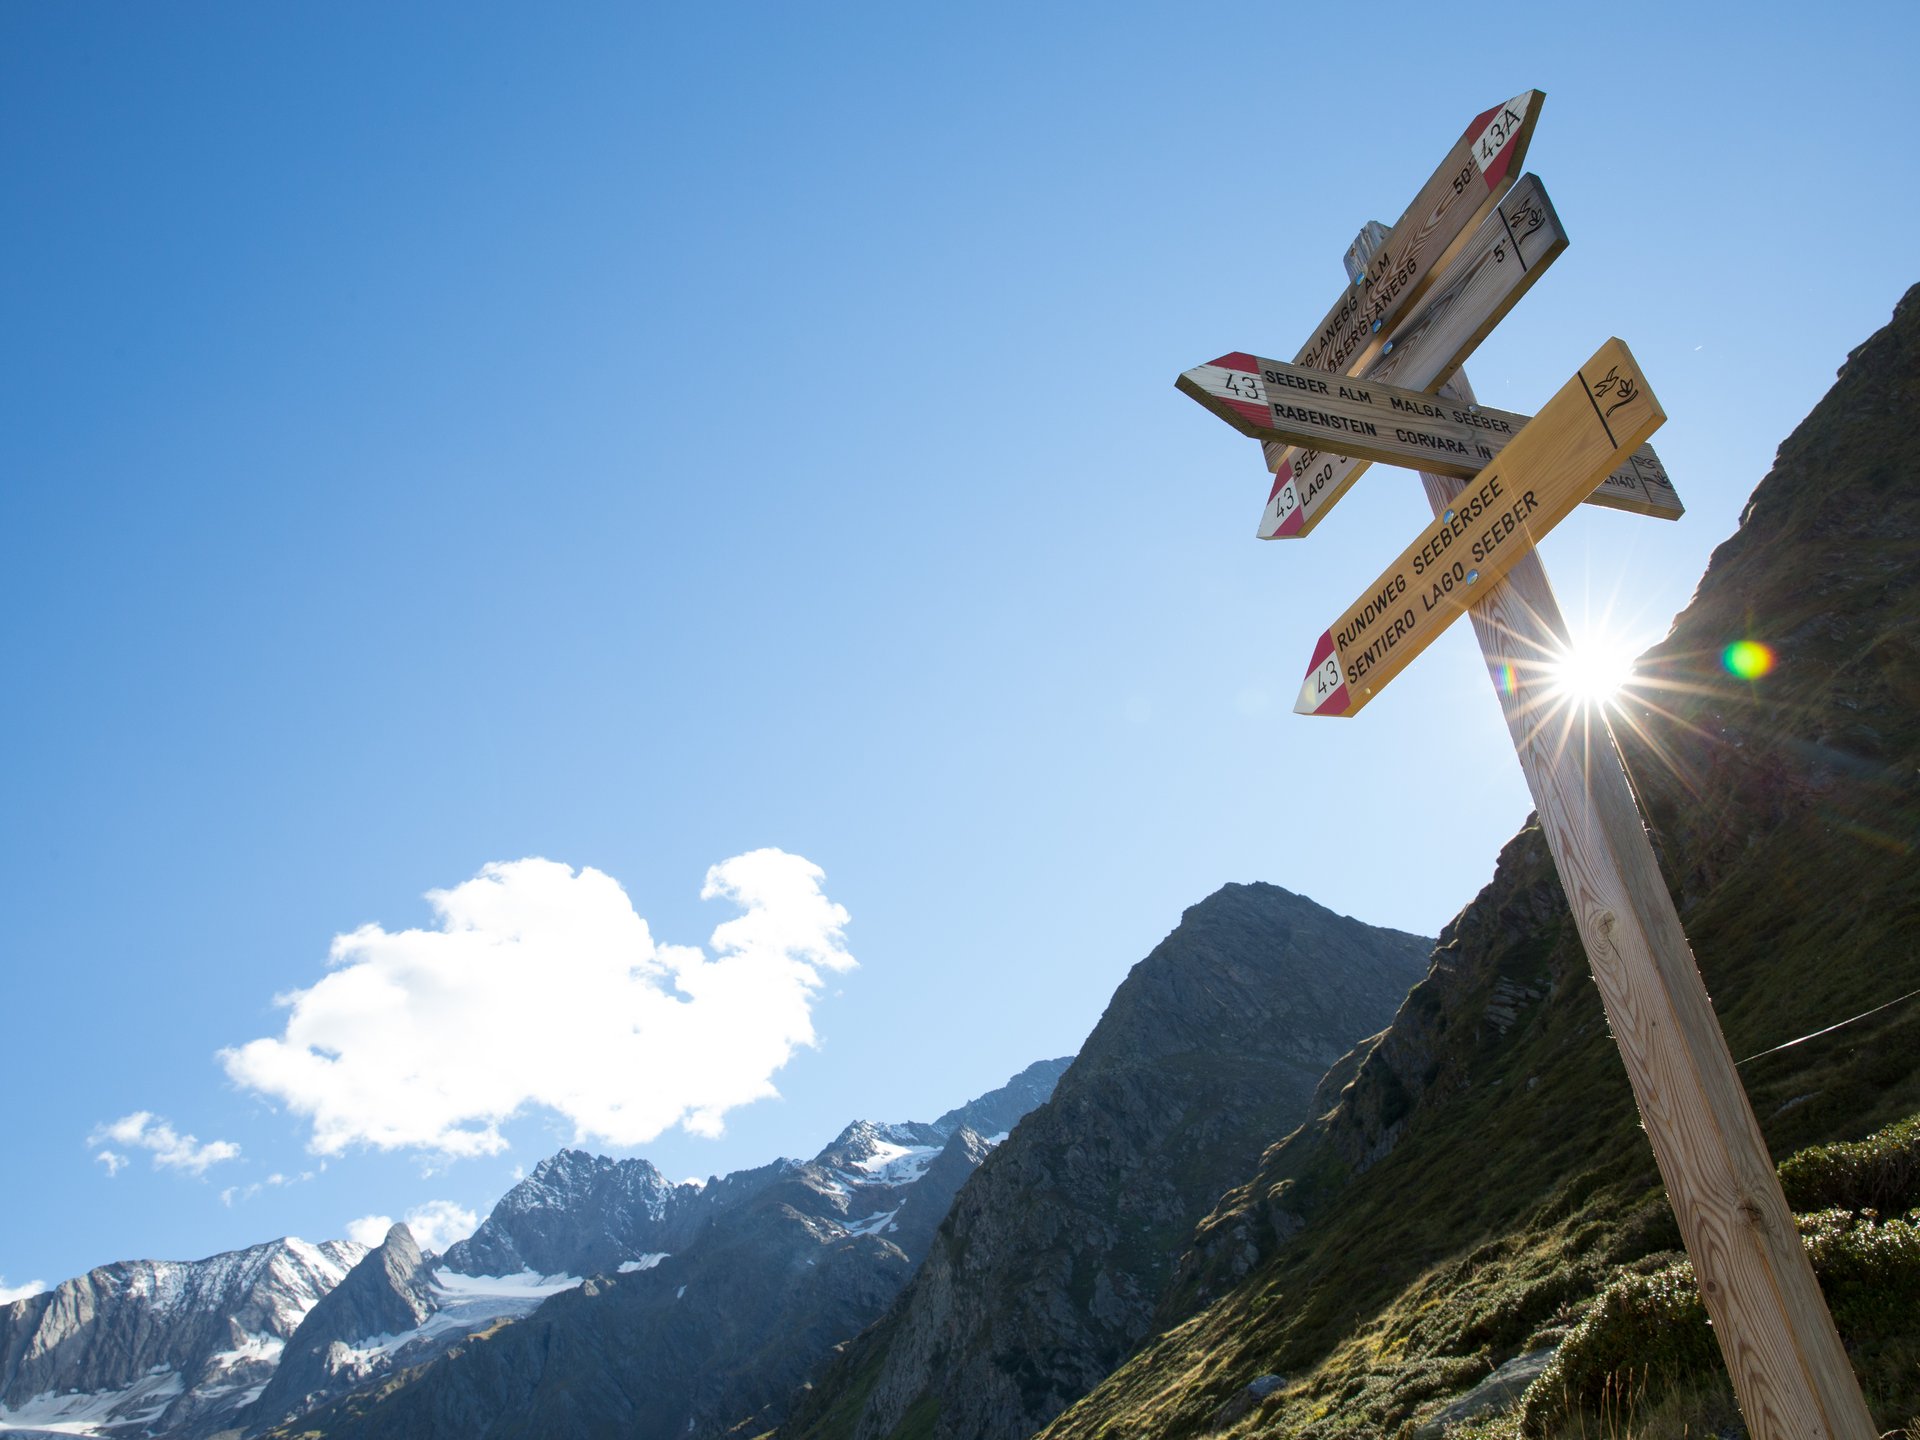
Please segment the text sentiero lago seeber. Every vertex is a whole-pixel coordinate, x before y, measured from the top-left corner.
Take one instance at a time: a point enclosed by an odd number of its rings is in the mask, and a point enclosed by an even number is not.
[[[1419,598],[1420,612],[1408,606],[1392,617],[1364,649],[1348,654],[1366,632],[1392,612],[1411,587],[1405,570],[1398,572],[1334,634],[1349,684],[1356,684],[1418,625],[1418,613],[1431,613],[1443,605],[1456,588],[1471,583],[1466,559],[1446,560],[1447,552],[1474,530],[1466,552],[1474,564],[1483,563],[1518,531],[1537,507],[1535,492],[1527,489],[1510,499],[1499,474],[1489,474],[1468,494],[1461,496],[1439,529],[1409,559],[1413,575],[1429,581]]]

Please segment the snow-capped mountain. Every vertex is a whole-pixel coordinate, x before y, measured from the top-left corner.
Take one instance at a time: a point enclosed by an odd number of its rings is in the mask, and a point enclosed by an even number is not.
[[[965,1123],[970,1116],[1004,1129],[1045,1098],[1069,1061],[1038,1062],[1004,1086],[931,1122],[852,1123],[811,1161],[786,1159],[699,1183],[670,1184],[651,1163],[561,1150],[504,1195],[478,1230],[431,1267],[413,1267],[410,1235],[399,1225],[340,1290],[383,1297],[381,1314],[394,1315],[420,1299],[427,1311],[410,1329],[374,1323],[370,1300],[319,1306],[288,1347],[286,1367],[247,1419],[256,1430],[300,1418],[296,1430],[341,1426],[401,1435],[437,1428],[457,1433],[468,1406],[539,1409],[557,1369],[552,1347],[601,1355],[593,1384],[629,1387],[608,1404],[639,1427],[712,1434],[783,1399],[819,1355],[875,1317],[916,1268],[958,1189],[991,1147]],[[481,1348],[460,1345],[474,1330],[527,1316],[547,1295],[574,1292]],[[370,1406],[362,1396],[374,1380],[397,1399]]]
[[[524,1318],[493,1330],[482,1345],[447,1334],[438,1359],[409,1369],[444,1319],[435,1315],[416,1334],[338,1346],[340,1399],[307,1407],[275,1436],[466,1436],[478,1416],[500,1433],[618,1433],[657,1440],[714,1440],[748,1420],[755,1434],[778,1422],[787,1398],[831,1349],[876,1319],[915,1271],[961,1184],[990,1152],[988,1143],[963,1125],[939,1148],[888,1139],[906,1127],[854,1124],[812,1161],[787,1161],[752,1173],[758,1189],[713,1212],[680,1253],[640,1255],[556,1295]],[[446,1269],[438,1281],[462,1278]]]
[[[542,1161],[504,1196],[474,1234],[448,1248],[442,1268],[472,1277],[520,1274],[585,1276],[608,1272],[639,1256],[678,1251],[717,1214],[755,1195],[795,1162],[783,1160],[699,1184],[667,1182],[656,1167],[645,1159],[616,1160],[567,1148]]]
[[[530,1318],[557,1295],[587,1309],[590,1326],[611,1312],[590,1302],[612,1291],[646,1299],[648,1339],[631,1340],[643,1366],[650,1346],[674,1353],[659,1392],[686,1410],[693,1384],[722,1398],[699,1413],[771,1403],[799,1377],[792,1368],[866,1324],[912,1273],[959,1186],[989,1149],[966,1117],[1001,1131],[1050,1092],[1067,1061],[1038,1063],[1000,1089],[929,1123],[851,1124],[811,1162],[789,1159],[697,1183],[670,1184],[650,1162],[560,1150],[505,1194],[476,1233],[437,1259],[423,1255],[407,1226],[395,1225],[378,1248],[289,1238],[193,1262],[137,1261],[105,1266],[44,1293],[0,1307],[0,1432],[199,1440],[217,1434],[256,1434],[407,1371],[428,1373],[457,1358],[471,1335]],[[717,1305],[724,1316],[717,1327],[701,1317]]]
[[[310,1312],[366,1254],[365,1246],[342,1240],[313,1245],[290,1237],[192,1262],[132,1261],[100,1267],[44,1293],[0,1307],[0,1430],[51,1430],[58,1433],[205,1434],[255,1399],[274,1371],[283,1348]]]

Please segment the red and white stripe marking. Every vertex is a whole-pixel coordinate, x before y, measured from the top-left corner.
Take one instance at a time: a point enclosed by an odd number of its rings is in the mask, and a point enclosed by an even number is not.
[[[1344,715],[1349,707],[1349,695],[1332,637],[1329,631],[1323,633],[1316,646],[1295,706],[1295,713],[1310,715]]]
[[[1260,377],[1258,359],[1243,352],[1235,352],[1186,371],[1183,377],[1253,423],[1263,425],[1271,424],[1273,417],[1268,405],[1266,388]]]
[[[1257,539],[1291,538],[1299,533],[1305,521],[1305,513],[1299,497],[1299,487],[1295,480],[1293,463],[1288,461],[1285,469],[1275,475],[1269,498],[1256,529]]]
[[[1491,190],[1504,178],[1511,161],[1513,140],[1523,123],[1534,92],[1528,91],[1482,114],[1470,125],[1472,161]]]
[[[1321,517],[1341,496],[1368,462],[1323,451],[1294,450],[1276,479],[1255,534],[1262,539],[1294,538],[1308,533]],[[1266,457],[1271,464],[1277,449],[1286,454],[1286,447],[1267,441]]]

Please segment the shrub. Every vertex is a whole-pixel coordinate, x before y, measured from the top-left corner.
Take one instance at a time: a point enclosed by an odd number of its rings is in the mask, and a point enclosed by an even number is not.
[[[1870,1209],[1882,1215],[1899,1214],[1920,1206],[1920,1113],[1885,1128],[1863,1140],[1816,1146],[1797,1152],[1777,1167],[1790,1206],[1797,1212]]]
[[[1689,1261],[1680,1261],[1647,1275],[1627,1273],[1610,1282],[1567,1337],[1555,1359],[1527,1391],[1521,1411],[1527,1434],[1543,1435],[1570,1413],[1598,1411],[1610,1395],[1643,1394],[1652,1400],[1678,1385],[1704,1382],[1725,1372]],[[1852,1348],[1920,1333],[1920,1211],[1884,1220],[1870,1210],[1832,1208],[1798,1218],[1803,1240],[1839,1332]]]
[[[1614,1280],[1597,1296],[1585,1316],[1572,1328],[1552,1362],[1527,1390],[1522,1407],[1523,1428],[1528,1434],[1542,1434],[1566,1412],[1598,1410],[1607,1397],[1644,1388],[1653,1392],[1720,1366],[1720,1355],[1689,1262],[1679,1261],[1647,1275],[1628,1273]]]
[[[1920,1222],[1920,1210],[1882,1221],[1870,1211],[1852,1212],[1836,1208],[1798,1218],[1802,1236],[1839,1332],[1850,1342],[1886,1338],[1920,1332]]]

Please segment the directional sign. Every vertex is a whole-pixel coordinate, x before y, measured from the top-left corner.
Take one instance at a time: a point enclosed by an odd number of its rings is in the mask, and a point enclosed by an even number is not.
[[[1184,372],[1176,383],[1180,389],[1250,437],[1309,446],[1337,447],[1347,455],[1465,478],[1476,474],[1495,455],[1495,446],[1518,432],[1516,427],[1479,409],[1377,381],[1336,377],[1238,351]]]
[[[1297,713],[1342,716],[1354,715],[1462,612],[1493,590],[1497,581],[1664,421],[1665,416],[1624,343],[1611,338],[1544,408],[1319,639],[1295,707]]]
[[[1313,368],[1351,373],[1371,360],[1386,340],[1391,326],[1430,288],[1437,274],[1458,248],[1462,234],[1470,230],[1507,189],[1520,168],[1545,95],[1530,90],[1477,116],[1414,198],[1363,271],[1337,301],[1294,360]]]
[[[1529,417],[1377,382],[1339,377],[1238,351],[1182,373],[1176,386],[1235,428],[1254,438],[1306,445],[1338,445],[1349,457],[1416,468],[1459,478],[1471,478],[1529,423]],[[1643,446],[1602,481],[1589,502],[1675,520],[1683,510],[1651,446]],[[1648,491],[1648,476],[1658,476],[1659,494]]]
[[[1430,392],[1440,386],[1568,245],[1568,239],[1541,181],[1532,175],[1522,178],[1476,229],[1425,301],[1392,331],[1382,351],[1364,371],[1366,378],[1394,382],[1403,388]],[[1276,442],[1267,447],[1267,461],[1275,479],[1256,533],[1263,539],[1296,538],[1307,534],[1365,468],[1366,460],[1332,451],[1299,451]]]
[[[1684,512],[1684,508],[1661,463],[1650,446],[1642,446],[1627,462],[1608,477],[1589,499],[1591,503],[1665,519],[1678,519]]]

